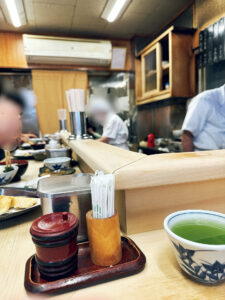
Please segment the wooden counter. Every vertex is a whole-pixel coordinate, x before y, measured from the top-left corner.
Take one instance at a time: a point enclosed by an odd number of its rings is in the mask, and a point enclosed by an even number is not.
[[[95,140],[88,140],[68,141],[69,133],[66,134],[61,134],[62,140],[63,138],[64,143],[71,147],[78,157],[78,160],[82,167],[93,172],[93,171],[100,170],[104,171],[106,173],[114,173],[123,167],[126,166],[143,158],[147,155],[142,154],[121,149],[117,147],[114,147],[104,143],[99,142]]]
[[[133,235],[129,235],[137,244],[146,256],[147,261],[145,269],[139,274],[76,291],[74,291],[52,297],[52,299],[63,300],[79,299],[80,300],[114,300],[118,299],[129,300],[165,300],[169,299],[174,300],[221,300],[225,299],[225,292],[224,285],[213,287],[204,286],[187,279],[180,271],[175,259],[170,243],[164,230],[157,230]],[[33,299],[34,295],[28,294],[24,288],[24,274],[26,261],[30,256],[34,254],[35,250],[29,231],[32,221],[36,218],[41,215],[41,209],[39,207],[34,211],[7,221],[0,222],[0,280],[1,294],[0,299],[9,300],[20,300]],[[29,165],[29,168],[22,180],[31,180],[35,178],[41,163],[32,161]],[[36,294],[35,299],[40,299]]]
[[[169,299],[174,300],[221,300],[225,299],[225,292],[224,285],[213,287],[204,286],[187,279],[180,271],[167,236],[163,230],[159,230],[132,235],[130,236],[137,244],[146,256],[147,261],[145,269],[140,273],[136,275],[87,288],[52,297],[52,299],[63,300],[79,299],[80,300],[115,300],[119,299],[128,300],[165,300]],[[26,261],[30,256],[34,254],[35,249],[30,236],[29,229],[32,221],[42,213],[38,208],[35,212],[16,218],[0,224],[0,247],[1,267],[0,272],[1,300],[22,300],[31,299],[31,295],[27,294],[24,288],[24,274]],[[36,294],[35,299],[39,299]]]
[[[107,173],[111,173],[115,174],[116,182],[116,207],[119,212],[121,228],[123,232],[129,234],[158,229],[162,228],[164,218],[170,213],[178,210],[189,209],[205,209],[217,211],[225,213],[225,207],[224,203],[225,195],[225,150],[197,152],[189,153],[180,153],[162,154],[149,156],[125,150],[92,140],[82,141],[68,141],[68,135],[63,134],[62,137],[65,143],[69,145],[77,155],[80,166],[83,172],[101,170]]]

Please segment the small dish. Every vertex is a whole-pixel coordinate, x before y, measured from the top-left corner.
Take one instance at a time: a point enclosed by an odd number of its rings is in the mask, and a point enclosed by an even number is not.
[[[208,285],[212,285],[220,283],[225,280],[225,245],[221,245],[205,244],[192,241],[181,237],[174,233],[171,229],[174,225],[181,221],[186,221],[195,218],[198,220],[205,220],[225,224],[225,215],[220,213],[204,210],[185,210],[173,213],[166,217],[164,221],[164,227],[173,245],[174,252],[178,262],[182,270],[191,278],[197,281]]]
[[[76,169],[72,168],[66,168],[62,169],[59,171],[54,171],[45,166],[41,168],[40,167],[39,176],[40,177],[42,177],[48,175],[58,176],[63,175],[70,175],[75,173],[76,171]]]
[[[3,221],[16,217],[21,216],[19,215],[25,214],[36,209],[37,208],[41,206],[40,198],[38,198],[36,189],[29,189],[10,187],[3,187],[0,189],[0,193],[1,195],[12,196],[22,196],[32,198],[36,198],[38,203],[29,208],[19,209],[14,208],[10,208],[9,211],[4,214],[0,215],[0,222]]]
[[[33,150],[40,150],[45,148],[46,144],[45,142],[37,142],[39,143],[32,144],[31,147]]]
[[[5,185],[11,182],[15,176],[18,170],[18,166],[14,165],[12,166],[13,170],[6,172],[5,171],[6,166],[0,166],[0,185]]]
[[[56,158],[49,158],[44,160],[44,165],[50,169],[54,171],[59,171],[63,169],[68,168],[70,167],[70,163],[71,159],[67,157],[58,157]]]
[[[61,145],[60,144],[57,140],[52,139],[51,138],[49,142],[46,146],[47,151],[48,150],[53,149],[60,149]]]
[[[30,150],[25,150],[17,149],[13,154],[13,156],[17,159],[24,159],[22,160],[26,159],[24,160],[29,159],[33,159],[33,157],[30,152]]]
[[[30,138],[29,140],[30,142],[35,144],[36,143],[43,142],[45,141],[41,138]]]
[[[46,151],[45,149],[40,149],[42,150],[30,150],[30,152],[36,161],[43,161],[47,158]]]
[[[24,150],[29,149],[31,149],[31,145],[28,143],[24,143],[19,147]]]

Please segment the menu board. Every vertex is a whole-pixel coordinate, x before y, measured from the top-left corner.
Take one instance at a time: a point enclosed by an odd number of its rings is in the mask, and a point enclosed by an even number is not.
[[[203,48],[204,33],[202,30],[199,34],[199,53],[200,51],[199,58],[199,67],[200,69],[203,68],[203,51],[204,53]]]
[[[204,36],[203,41],[203,66],[204,68],[207,64],[207,56],[208,40],[208,31],[206,28],[203,32],[203,38]]]
[[[119,69],[125,69],[126,55],[126,51],[128,50],[124,47],[113,47],[112,52],[112,56],[111,69],[121,70]]]
[[[216,63],[219,61],[218,50],[218,37],[219,29],[218,25],[219,25],[218,21],[214,23],[213,28],[213,32],[214,30],[213,35],[213,62]]]
[[[212,65],[213,63],[213,44],[214,30],[214,26],[212,25],[211,24],[208,28],[208,42],[207,40],[208,48],[206,45],[207,57],[207,63],[208,65]]]
[[[219,62],[225,60],[225,17],[224,17],[219,20],[213,24],[212,24],[207,28],[199,33],[199,53],[200,51],[199,60],[199,68],[202,68]]]
[[[225,24],[224,21],[225,23],[225,18],[221,18],[218,23],[219,23],[218,28],[218,53],[219,61],[225,60],[223,59],[225,58],[224,51],[225,35],[225,27],[224,29]]]

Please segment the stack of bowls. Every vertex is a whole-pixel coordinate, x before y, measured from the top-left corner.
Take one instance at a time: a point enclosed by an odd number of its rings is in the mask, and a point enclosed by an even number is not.
[[[36,260],[41,277],[46,280],[55,280],[69,276],[77,269],[77,262],[78,250],[77,243],[78,223],[78,219],[74,214],[66,212],[59,212],[45,215],[38,218],[32,223],[30,231],[34,243],[36,248]]]

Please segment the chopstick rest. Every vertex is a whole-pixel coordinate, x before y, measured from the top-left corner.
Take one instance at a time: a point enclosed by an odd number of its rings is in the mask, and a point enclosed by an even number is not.
[[[122,252],[119,221],[118,215],[117,211],[112,217],[99,219],[93,218],[92,211],[89,211],[86,215],[88,234],[91,252],[91,257],[92,261],[95,265],[102,266],[109,266],[114,265],[120,262],[122,258]]]

